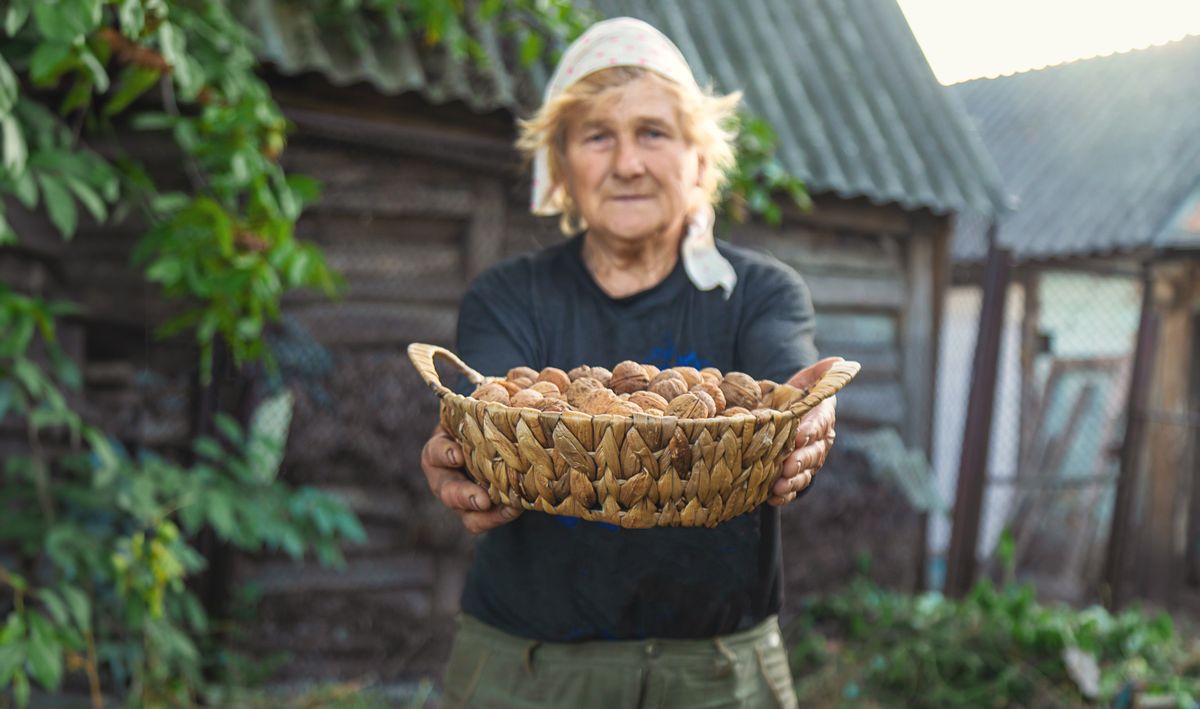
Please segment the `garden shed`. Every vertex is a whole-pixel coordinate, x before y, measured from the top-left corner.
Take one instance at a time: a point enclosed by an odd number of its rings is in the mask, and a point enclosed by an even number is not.
[[[999,375],[979,556],[990,555],[1002,526],[1014,529],[1017,568],[1048,595],[1079,602],[1147,597],[1160,602],[1195,602],[1197,575],[1197,410],[1196,314],[1200,242],[1197,238],[1197,190],[1200,186],[1200,119],[1194,110],[1200,85],[1200,39],[1190,38],[1160,46],[950,87],[975,122],[1017,204],[1002,220],[996,238],[1014,257]],[[962,358],[978,327],[980,267],[987,247],[981,219],[964,218],[954,236],[955,284],[948,301],[943,350],[949,358],[939,403],[935,459],[944,492],[953,491],[969,361]],[[933,555],[950,531],[941,522],[932,528]]]

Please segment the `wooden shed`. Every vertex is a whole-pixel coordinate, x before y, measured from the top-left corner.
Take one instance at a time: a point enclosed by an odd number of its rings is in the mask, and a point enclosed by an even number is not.
[[[1002,349],[985,516],[979,555],[986,556],[1002,526],[1015,531],[1018,569],[1048,595],[1080,602],[1142,597],[1196,604],[1199,576],[1200,487],[1195,486],[1200,379],[1195,348],[1200,220],[1197,215],[1200,184],[1200,118],[1195,110],[1200,84],[1200,37],[1160,46],[950,87],[975,122],[1017,204],[1001,221],[996,239],[1015,258],[1006,320],[1011,346]],[[959,322],[964,332],[946,331],[944,341],[974,334],[980,266],[986,247],[981,219],[963,219],[955,236],[955,283],[949,303],[950,323]],[[966,401],[946,400],[937,429],[949,435],[938,449],[956,446],[954,426]],[[946,381],[964,380],[965,371],[948,369]],[[944,479],[958,471],[938,469]]]
[[[247,649],[292,654],[277,679],[370,677],[384,682],[441,672],[473,541],[431,496],[418,467],[419,450],[436,420],[436,402],[408,364],[403,347],[414,340],[453,346],[458,301],[472,277],[502,257],[562,239],[553,220],[537,220],[527,213],[528,185],[513,147],[514,119],[538,104],[546,66],[520,67],[510,39],[487,27],[473,27],[492,61],[485,67],[455,61],[439,48],[383,36],[360,48],[285,0],[246,0],[240,12],[262,43],[261,53],[274,94],[297,129],[284,155],[286,167],[324,182],[322,197],[298,223],[298,235],[319,243],[349,285],[339,302],[304,293],[287,299],[285,325],[272,341],[297,405],[284,466],[287,479],[340,493],[363,519],[370,542],[348,551],[348,569],[336,573],[275,558],[238,559],[233,574],[262,597]],[[753,221],[718,236],[770,252],[799,271],[811,287],[817,309],[819,349],[863,362],[863,373],[839,400],[839,445],[812,495],[784,513],[789,598],[845,582],[864,553],[873,556],[875,575],[900,587],[918,584],[925,510],[933,503],[927,478],[942,302],[950,277],[951,216],[959,211],[993,212],[1000,195],[995,171],[957,104],[935,80],[896,4],[871,0],[751,0],[737,5],[719,0],[597,0],[600,13],[645,18],[676,41],[700,78],[723,91],[744,89],[746,104],[778,131],[781,163],[806,181],[815,206],[810,212],[786,209],[781,229]],[[194,401],[187,348],[147,344],[147,328],[166,313],[124,260],[137,232],[131,227],[80,234],[63,271],[67,292],[85,304],[78,354],[88,362],[85,396],[133,441],[163,446],[186,444]],[[158,174],[171,173],[171,150],[139,136],[132,151]]]

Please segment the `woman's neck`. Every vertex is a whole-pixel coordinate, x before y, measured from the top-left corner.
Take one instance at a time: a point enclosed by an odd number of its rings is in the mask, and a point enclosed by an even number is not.
[[[672,239],[654,239],[632,242],[601,237],[594,232],[588,232],[583,239],[581,257],[586,268],[603,291],[612,298],[625,297],[651,288],[665,280],[674,269],[678,260],[682,233]]]

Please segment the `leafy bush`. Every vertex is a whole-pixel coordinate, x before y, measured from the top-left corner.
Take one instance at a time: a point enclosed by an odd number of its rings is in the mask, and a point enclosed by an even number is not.
[[[1200,645],[1177,636],[1170,616],[1130,610],[1115,615],[1098,606],[1080,610],[1038,603],[1031,584],[979,582],[963,600],[947,599],[937,592],[912,596],[883,589],[860,578],[841,592],[808,602],[789,634],[797,639],[792,650],[793,669],[802,706],[864,705],[922,707],[1061,707],[1102,705],[1121,706],[1164,706],[1194,707],[1200,694]]]

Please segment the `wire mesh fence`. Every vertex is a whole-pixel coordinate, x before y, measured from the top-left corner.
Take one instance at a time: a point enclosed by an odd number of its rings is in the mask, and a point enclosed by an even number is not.
[[[985,571],[1004,530],[1012,531],[1017,575],[1036,581],[1041,593],[1074,601],[1094,596],[1099,589],[1125,424],[1126,405],[1141,299],[1141,285],[1137,276],[1108,272],[1022,267],[1016,271],[1008,290],[998,358],[996,389],[977,551]],[[953,501],[958,478],[976,337],[979,331],[982,285],[967,277],[953,286],[946,304],[937,397],[934,462],[941,494]],[[935,515],[930,525],[931,584],[940,588],[951,531],[949,515]]]

